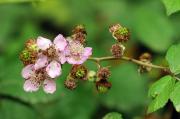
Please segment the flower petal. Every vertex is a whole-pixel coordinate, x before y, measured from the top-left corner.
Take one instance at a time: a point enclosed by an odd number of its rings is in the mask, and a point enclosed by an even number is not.
[[[67,62],[70,64],[77,64],[78,60],[77,62],[74,58],[70,57],[67,57]]]
[[[30,78],[34,71],[34,65],[32,64],[28,64],[30,65],[25,66],[22,71],[21,73],[23,78],[27,79]]]
[[[60,51],[63,51],[67,45],[67,41],[66,40],[63,36],[64,35],[59,34],[54,40],[54,44],[56,48]]]
[[[52,61],[46,68],[47,73],[51,78],[55,78],[61,74],[61,65],[56,61]]]
[[[51,46],[52,44],[51,40],[48,39],[40,36],[40,37],[37,38],[37,45],[39,49],[44,50],[45,50]]]
[[[46,93],[50,93],[51,94],[55,92],[56,90],[56,85],[55,81],[51,79],[52,80],[46,79],[45,78],[43,85],[43,89]]]
[[[86,47],[84,48],[84,52],[83,56],[88,56],[88,57],[92,55],[92,48],[90,47]]]
[[[59,55],[59,61],[62,63],[60,64],[64,64],[66,61],[66,59],[65,52],[59,52],[58,57]]]
[[[29,80],[26,80],[23,87],[26,92],[30,92],[37,91],[39,89],[40,85],[40,83],[32,79],[27,79]]]
[[[46,66],[47,66],[48,62],[48,60],[47,56],[43,55],[40,55],[38,60],[36,62],[34,66],[35,70],[37,70]]]

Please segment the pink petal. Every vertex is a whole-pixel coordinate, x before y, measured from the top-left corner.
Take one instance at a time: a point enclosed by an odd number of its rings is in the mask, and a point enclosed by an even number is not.
[[[46,68],[47,74],[52,78],[54,78],[60,75],[61,73],[61,65],[56,61],[52,61]]]
[[[66,61],[66,59],[65,52],[59,52],[58,56],[59,54],[59,61],[62,63],[60,64],[64,64]]]
[[[67,41],[66,40],[63,36],[64,35],[59,34],[54,40],[54,44],[57,49],[61,51],[63,51],[67,45]]]
[[[39,89],[40,85],[40,83],[32,79],[28,79],[30,80],[26,80],[23,87],[26,92],[30,92],[37,91]]]
[[[45,50],[51,46],[52,44],[51,40],[47,39],[48,38],[38,37],[37,40],[37,45],[39,49],[44,50]]]
[[[84,48],[84,52],[83,56],[88,56],[88,57],[92,55],[92,48],[90,47],[86,47]]]
[[[47,66],[48,62],[48,60],[47,56],[43,55],[40,55],[38,60],[36,62],[34,66],[35,70],[37,70],[46,66]]]
[[[49,80],[50,79],[45,79],[43,85],[43,89],[46,93],[50,93],[51,94],[55,92],[56,90],[56,84],[54,80],[53,79]]]
[[[34,72],[34,65],[32,64],[28,64],[30,65],[25,66],[22,71],[21,73],[23,78],[27,79],[31,77],[31,76]]]
[[[70,64],[77,64],[78,61],[71,57],[67,57],[67,62]]]

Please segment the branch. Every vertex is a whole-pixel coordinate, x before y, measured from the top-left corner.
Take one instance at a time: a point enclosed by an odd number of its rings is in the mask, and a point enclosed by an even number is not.
[[[139,65],[144,66],[150,67],[163,70],[167,72],[170,72],[168,67],[165,67],[157,65],[147,63],[134,59],[129,57],[123,56],[119,58],[118,58],[111,56],[108,56],[104,57],[99,57],[101,58],[95,57],[91,57],[87,60],[89,60],[93,61],[97,63],[98,62],[104,61],[115,60],[124,60],[132,62]]]

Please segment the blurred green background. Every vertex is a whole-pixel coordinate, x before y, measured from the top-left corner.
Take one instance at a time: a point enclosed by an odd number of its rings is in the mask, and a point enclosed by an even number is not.
[[[106,62],[101,65],[106,66],[112,65],[111,66],[112,75],[110,79],[112,83],[112,87],[107,94],[99,94],[96,92],[94,84],[91,82],[81,82],[75,91],[70,91],[64,87],[63,83],[71,67],[70,65],[66,64],[63,67],[63,73],[57,82],[57,91],[51,95],[45,94],[40,88],[40,91],[33,93],[28,93],[24,92],[23,87],[24,80],[21,76],[21,71],[23,66],[19,59],[19,54],[24,46],[24,42],[28,39],[43,36],[52,39],[60,33],[66,36],[69,36],[73,27],[78,24],[84,24],[88,34],[87,38],[88,46],[93,47],[93,55],[98,57],[110,55],[110,47],[115,42],[108,30],[109,26],[115,23],[119,23],[129,28],[131,33],[131,39],[126,45],[127,49],[125,55],[136,58],[143,52],[149,51],[153,56],[153,62],[162,65],[167,65],[166,61],[164,61],[164,58],[166,51],[170,45],[177,42],[180,37],[180,33],[179,29],[180,25],[180,12],[169,16],[166,15],[166,11],[162,1],[158,0],[45,0],[30,2],[16,2],[16,0],[0,0],[0,119],[101,119],[106,113],[114,111],[119,112],[123,115],[124,119],[150,119],[146,114],[147,106],[150,100],[147,96],[147,91],[152,82],[158,79],[163,73],[157,70],[156,70],[140,75],[137,70],[138,66],[130,63],[116,61]],[[96,70],[96,65],[89,61],[85,63],[89,69]],[[150,118],[155,119],[159,119],[154,113]],[[166,107],[160,111],[166,110]]]

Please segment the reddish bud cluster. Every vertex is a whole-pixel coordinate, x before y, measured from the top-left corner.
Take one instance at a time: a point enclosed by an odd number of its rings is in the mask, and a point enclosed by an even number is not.
[[[87,79],[87,75],[88,71],[86,67],[83,65],[73,65],[70,73],[73,78],[76,79],[86,80]]]
[[[112,35],[117,41],[123,43],[121,42],[125,42],[129,40],[130,36],[129,30],[125,27],[123,27],[119,24],[115,24],[115,25],[110,26],[109,30],[112,34]]]
[[[112,83],[108,82],[108,80],[111,74],[108,68],[106,67],[102,67],[104,68],[100,68],[97,73],[97,77],[96,86],[97,91],[101,93],[105,93],[111,88],[111,84]]]
[[[139,60],[145,63],[150,64],[151,64],[152,57],[151,54],[147,53],[144,53],[140,55]],[[139,72],[142,73],[145,71],[149,72],[149,70],[150,72],[152,68],[147,66],[140,66],[139,68]]]
[[[114,44],[113,46],[112,44],[111,51],[111,52],[113,56],[118,58],[122,56],[123,56],[125,49],[125,47],[123,45],[119,44]]]
[[[25,66],[29,64],[31,64],[35,63],[36,59],[37,59],[38,51],[37,46],[35,40],[29,39],[31,40],[27,40],[27,42],[25,44],[25,49],[20,53],[19,57],[21,61],[22,61]]]
[[[81,44],[85,44],[86,37],[87,33],[83,25],[78,25],[73,29],[72,34],[73,32],[72,39],[79,41]]]
[[[109,30],[112,34],[112,36],[116,39],[117,43],[113,45],[112,44],[111,51],[112,55],[117,58],[121,57],[122,56],[123,56],[125,49],[125,47],[121,44],[129,40],[130,36],[129,30],[125,27],[123,27],[119,24],[116,24],[111,26],[110,25]]]
[[[101,80],[102,79],[107,80],[110,76],[111,74],[108,68],[107,67],[103,67],[99,69],[97,73],[97,77]]]
[[[67,89],[74,90],[77,86],[77,80],[73,79],[70,75],[68,75],[66,81],[65,79],[64,84]]]
[[[75,89],[77,86],[78,80],[87,80],[87,76],[88,72],[87,68],[83,65],[73,65],[69,74],[67,78],[64,83],[65,87],[71,90]]]

